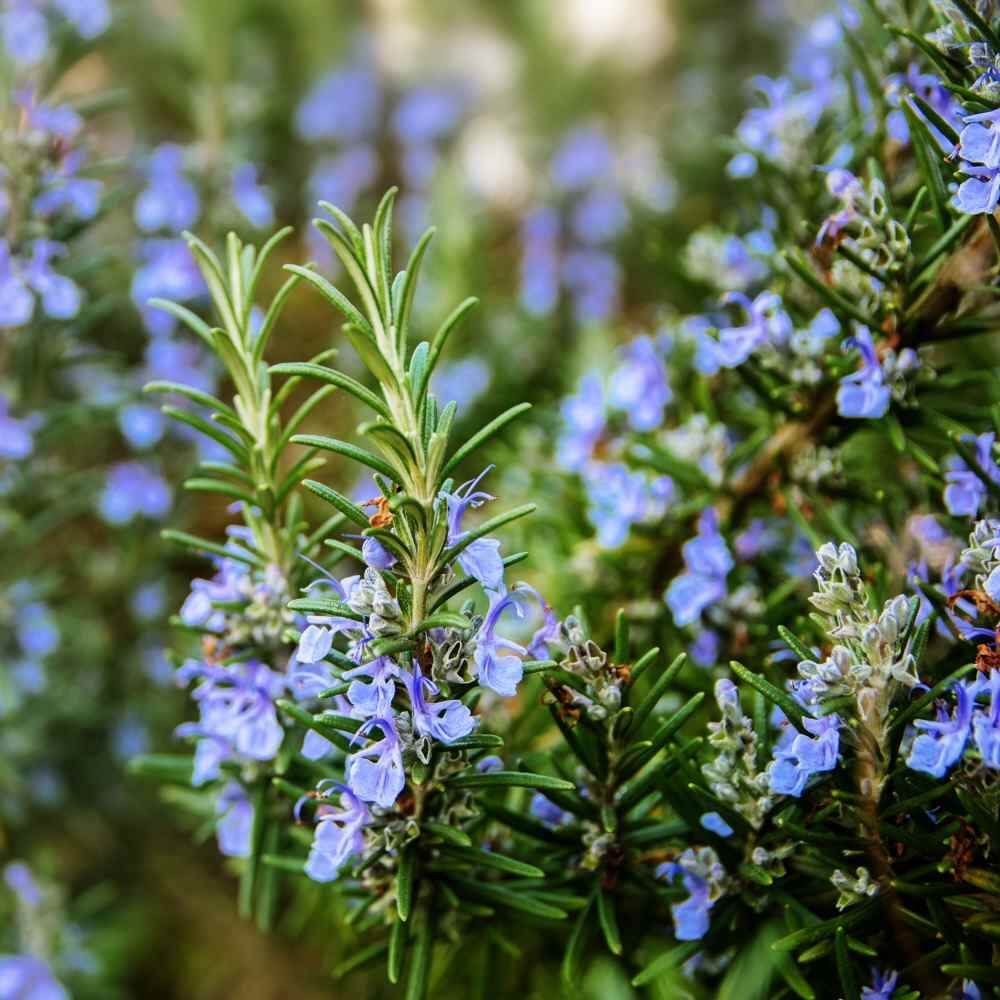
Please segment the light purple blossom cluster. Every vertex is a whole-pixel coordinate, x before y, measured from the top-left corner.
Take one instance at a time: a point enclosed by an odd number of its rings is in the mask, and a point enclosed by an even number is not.
[[[569,293],[578,323],[603,322],[612,316],[618,304],[623,273],[610,247],[628,227],[630,212],[622,185],[616,176],[616,153],[603,130],[595,126],[582,126],[569,133],[553,155],[549,173],[554,194],[553,204],[540,205],[525,216],[521,229],[522,255],[520,301],[534,315],[547,315],[557,307],[561,289]]]
[[[577,393],[562,403],[562,428],[557,447],[557,459],[563,468],[581,475],[588,497],[587,514],[603,546],[614,549],[624,543],[633,524],[653,523],[662,517],[674,499],[675,487],[669,475],[654,476],[626,464],[626,431],[649,432],[659,429],[673,394],[668,381],[665,361],[655,341],[642,335],[621,349],[619,363],[605,384],[599,373],[591,371],[581,379]]]
[[[83,40],[90,41],[104,33],[111,24],[111,11],[107,0],[8,0],[0,14],[0,33],[6,53],[20,71],[35,68],[52,54],[51,39],[52,29],[62,22],[68,23]]]
[[[364,827],[394,808],[413,766],[429,764],[435,746],[451,746],[474,732],[479,722],[463,702],[446,696],[445,687],[474,683],[505,698],[515,695],[523,673],[522,658],[543,647],[545,628],[538,632],[528,649],[498,634],[501,619],[508,610],[522,616],[524,602],[530,598],[545,606],[535,591],[522,583],[508,592],[503,581],[503,567],[497,539],[477,538],[458,555],[455,566],[480,584],[489,599],[489,608],[466,633],[440,627],[427,632],[428,648],[434,651],[430,668],[414,656],[406,666],[395,653],[379,653],[379,642],[403,634],[403,612],[381,573],[394,562],[381,546],[365,548],[368,566],[363,574],[340,580],[325,575],[308,586],[306,591],[331,596],[344,610],[339,614],[309,614],[296,654],[299,663],[322,669],[328,656],[339,666],[339,679],[349,683],[345,696],[337,696],[340,711],[361,723],[354,733],[345,766],[345,784],[332,786],[329,795],[339,796],[340,809],[329,804],[325,791],[317,811],[317,828],[306,872],[321,882],[335,879],[344,863],[362,850]],[[438,498],[448,511],[449,546],[465,537],[464,513],[494,498],[476,488],[483,475]],[[334,750],[333,743],[315,731],[307,733],[302,754],[311,759],[322,759]],[[347,641],[343,652],[333,648],[338,636]]]
[[[684,901],[671,905],[675,938],[680,941],[700,940],[708,932],[710,921],[710,911],[725,892],[728,880],[726,872],[715,851],[711,847],[686,848],[675,860],[659,865],[656,870],[656,877],[673,882],[679,879],[688,896]]]
[[[397,204],[402,227],[408,238],[415,241],[426,227],[432,182],[438,171],[444,144],[457,131],[471,104],[467,86],[443,81],[427,83],[406,91],[393,101],[373,59],[370,42],[364,38],[356,45],[357,53],[351,62],[318,78],[299,105],[295,119],[298,135],[321,152],[311,171],[308,188],[310,206],[321,200],[329,201],[350,214],[363,194],[372,190],[382,170],[380,147],[386,139],[396,146],[395,161],[399,164],[403,189]],[[316,247],[327,257],[329,249],[317,241]]]

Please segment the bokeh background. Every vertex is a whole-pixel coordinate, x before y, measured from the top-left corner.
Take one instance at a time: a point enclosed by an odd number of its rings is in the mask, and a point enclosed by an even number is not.
[[[126,0],[110,5],[110,23],[76,31],[58,3],[3,0],[4,17],[41,11],[49,29],[46,58],[29,66],[26,35],[5,35],[3,177],[16,177],[25,82],[81,115],[79,179],[100,182],[100,209],[83,224],[66,223],[56,235],[74,247],[64,269],[84,295],[76,313],[0,330],[0,401],[16,400],[16,420],[0,407],[0,849],[0,862],[27,860],[43,887],[53,946],[75,974],[73,996],[252,1000],[381,995],[379,976],[334,983],[329,971],[350,946],[309,900],[291,911],[277,934],[265,939],[235,916],[235,882],[220,863],[211,833],[174,800],[126,773],[130,755],[172,746],[172,730],[188,711],[171,678],[169,620],[201,568],[159,539],[162,525],[217,538],[227,520],[225,504],[177,488],[205,448],[171,428],[140,387],[153,377],[214,387],[219,373],[188,335],[143,304],[153,294],[199,304],[204,292],[178,234],[187,227],[215,245],[230,228],[257,242],[281,224],[296,226],[265,280],[265,298],[281,283],[280,262],[313,259],[330,275],[337,272],[307,224],[319,198],[366,218],[387,186],[399,184],[401,243],[408,245],[431,219],[439,228],[419,309],[436,318],[468,294],[483,301],[437,381],[438,396],[458,401],[470,429],[524,398],[535,404],[534,420],[497,450],[497,492],[512,503],[530,494],[542,513],[513,545],[533,551],[526,573],[563,612],[584,600],[591,618],[604,623],[631,594],[627,566],[605,574],[576,483],[551,471],[560,402],[587,368],[609,364],[618,345],[704,303],[718,279],[698,255],[747,221],[732,217],[729,138],[749,103],[753,74],[776,72],[816,10],[792,0],[375,0],[366,3],[325,0]],[[339,344],[334,320],[317,296],[298,293],[272,346],[272,360],[299,360]],[[349,431],[355,420],[345,401],[334,398],[312,422]],[[0,888],[1,953],[18,925],[14,895]],[[588,996],[630,995],[596,966],[588,982]],[[19,221],[5,212],[7,239]]]

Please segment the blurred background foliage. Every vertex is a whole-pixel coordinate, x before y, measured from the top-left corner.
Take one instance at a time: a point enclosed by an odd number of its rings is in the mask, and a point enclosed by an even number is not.
[[[208,537],[219,537],[227,520],[225,499],[163,495],[195,462],[193,441],[165,428],[140,391],[145,380],[193,373],[209,388],[218,375],[195,347],[138,306],[149,293],[198,300],[199,288],[168,246],[185,226],[213,244],[231,227],[249,240],[285,222],[297,227],[265,277],[264,300],[281,284],[280,263],[315,256],[324,271],[334,271],[305,225],[321,196],[367,218],[387,185],[399,184],[405,233],[433,218],[440,231],[428,263],[423,315],[434,319],[469,294],[483,300],[463,334],[439,395],[460,400],[470,429],[524,398],[536,404],[535,421],[496,451],[505,478],[493,487],[510,504],[541,497],[541,513],[511,546],[533,551],[525,573],[565,613],[581,598],[600,638],[623,598],[640,612],[653,591],[630,578],[627,552],[605,579],[575,486],[551,469],[559,403],[588,367],[610,365],[616,346],[680,313],[699,309],[714,291],[687,271],[681,247],[703,225],[745,228],[729,203],[725,143],[749,102],[748,80],[781,66],[790,36],[814,13],[808,4],[760,0],[509,0],[371,0],[366,4],[311,0],[121,0],[106,32],[89,42],[61,29],[39,85],[83,114],[90,175],[104,183],[100,212],[88,228],[68,226],[57,237],[78,242],[67,271],[86,292],[86,303],[69,324],[44,318],[0,340],[0,387],[22,414],[46,412],[30,468],[1,465],[0,600],[0,858],[29,860],[45,890],[66,962],[79,973],[73,995],[189,998],[383,995],[380,974],[334,985],[328,972],[353,946],[312,916],[323,903],[315,885],[303,893],[281,934],[265,939],[234,915],[232,882],[220,871],[214,842],[191,848],[167,802],[123,772],[129,754],[168,745],[185,696],[174,689],[160,648],[190,579],[204,569],[160,541],[159,522]],[[341,343],[320,298],[294,295],[272,348],[272,361],[299,360]],[[590,973],[585,993],[601,998],[633,994],[612,966],[598,962]],[[309,419],[315,426],[353,426],[346,396],[337,394]],[[26,614],[51,635],[31,656],[16,632]],[[107,490],[118,474],[132,505],[116,511]],[[559,985],[538,975],[529,996],[553,995]],[[10,145],[18,110],[7,98],[4,143]],[[14,917],[14,900],[3,898],[0,922]],[[591,175],[566,176],[582,161]],[[553,254],[565,264],[552,279]]]

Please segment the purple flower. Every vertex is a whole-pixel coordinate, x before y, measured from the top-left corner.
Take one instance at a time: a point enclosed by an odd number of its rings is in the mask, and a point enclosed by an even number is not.
[[[665,599],[672,612],[675,622],[680,628],[697,620],[706,608],[722,599],[727,593],[726,578],[733,565],[733,560],[725,541],[718,529],[718,517],[713,508],[707,508],[699,519],[698,534],[683,545],[682,552],[687,570],[673,580],[666,591]]]
[[[595,370],[587,373],[580,381],[576,395],[568,397],[562,402],[561,411],[563,426],[556,449],[557,460],[564,469],[571,471],[580,471],[592,455],[595,447],[605,431],[604,392],[601,377]]]
[[[621,352],[622,362],[612,373],[607,397],[611,406],[626,413],[630,427],[637,431],[652,431],[662,424],[665,407],[670,403],[673,395],[667,379],[666,366],[652,339],[646,335],[634,338]]]
[[[753,353],[766,344],[778,346],[786,342],[793,332],[792,322],[783,308],[780,297],[770,292],[762,293],[752,300],[740,292],[731,292],[725,298],[724,302],[737,304],[747,313],[747,321],[744,325],[720,328],[718,356],[723,367],[737,367],[745,362]]]
[[[944,502],[949,512],[954,516],[976,516],[987,500],[988,490],[978,473],[972,470],[960,457],[952,456],[948,460],[945,478]],[[1000,469],[993,456],[995,432],[987,432],[975,437],[965,436],[962,440],[972,445],[977,463],[993,483],[1000,485]]]
[[[22,326],[30,320],[34,310],[34,299],[19,268],[16,268],[6,240],[0,240],[0,327],[13,327]]]
[[[336,879],[342,867],[350,858],[360,855],[364,848],[364,828],[372,820],[366,805],[346,785],[334,784],[334,788],[340,793],[340,809],[324,802],[317,807],[317,823],[311,848],[305,867],[306,874],[315,881],[323,883]],[[320,784],[320,790],[324,788],[325,782]]]
[[[107,30],[111,22],[111,10],[106,0],[51,0],[53,5],[74,27],[80,36],[89,40],[95,38]]]
[[[978,680],[978,691],[988,691],[990,699],[989,707],[985,710],[977,707],[972,718],[972,733],[983,763],[986,767],[1000,771],[1000,670],[992,669],[987,680],[981,676]]]
[[[0,956],[0,996],[14,1000],[71,1000],[69,992],[57,981],[48,965],[37,957],[27,954]]]
[[[254,809],[241,784],[236,781],[229,781],[220,793],[215,805],[216,819],[216,836],[220,852],[227,857],[248,857],[251,852],[251,846],[254,815]]]
[[[295,116],[296,129],[303,139],[310,142],[333,140],[348,143],[355,142],[372,134],[378,125],[382,97],[378,81],[374,71],[362,62],[350,67],[328,73],[316,82],[299,106]]]
[[[922,731],[914,738],[906,763],[912,769],[940,778],[954,765],[963,754],[970,735],[975,690],[959,683],[955,686],[956,706],[954,711],[950,716],[942,704],[938,703],[936,721],[917,720],[914,725]]]
[[[835,769],[839,754],[839,729],[842,721],[835,713],[815,719],[804,717],[803,724],[813,738],[797,731],[791,739],[780,740],[773,748],[773,759],[768,770],[770,788],[774,793],[800,797],[809,779],[815,774]]]
[[[60,628],[54,615],[47,605],[39,601],[30,601],[19,608],[17,614],[16,634],[19,646],[27,657],[42,658],[51,654],[58,648],[60,641]]]
[[[614,240],[625,230],[629,220],[629,213],[623,197],[615,190],[608,188],[599,188],[585,194],[574,207],[571,215],[570,224],[573,235],[583,243],[590,245],[596,245]]]
[[[193,226],[200,214],[200,200],[196,190],[183,174],[184,147],[176,144],[166,143],[156,147],[150,157],[146,172],[147,185],[137,198],[134,210],[135,221],[142,230],[151,233],[160,230],[178,233]]]
[[[674,933],[677,940],[682,941],[700,940],[707,933],[710,923],[710,912],[717,898],[708,879],[703,876],[694,850],[688,847],[675,862],[665,862],[657,867],[656,876],[674,882],[679,875],[684,888],[688,893],[688,898],[679,903],[671,904],[671,910],[674,922]]]
[[[523,675],[523,665],[520,657],[525,655],[527,651],[517,644],[496,635],[495,630],[501,616],[507,609],[513,607],[519,616],[524,615],[519,600],[526,594],[541,600],[536,591],[524,585],[520,585],[505,596],[491,595],[491,605],[475,637],[474,672],[480,684],[506,697],[514,696]]]
[[[452,88],[438,85],[425,85],[411,90],[402,97],[392,115],[392,128],[399,140],[408,145],[425,145],[441,139],[456,127],[464,110],[466,102],[462,94]]]
[[[98,180],[75,176],[85,160],[82,151],[76,150],[65,155],[56,169],[46,172],[41,179],[42,190],[32,202],[34,212],[43,217],[51,217],[62,211],[80,220],[89,220],[95,217],[99,209],[103,184]]]
[[[530,815],[546,826],[553,829],[566,825],[574,820],[573,814],[562,809],[541,793],[536,791],[532,797],[529,807]]]
[[[621,269],[617,258],[608,252],[590,249],[579,249],[567,253],[562,261],[561,272],[562,279],[572,298],[575,318],[579,323],[591,323],[606,320],[611,316],[617,305],[621,280]]]
[[[153,334],[164,334],[172,332],[177,321],[168,313],[146,307],[150,298],[168,299],[177,302],[185,302],[205,294],[206,286],[196,263],[185,242],[180,239],[155,238],[142,241],[139,251],[140,264],[133,277],[131,289],[132,300],[141,311],[147,326]]]
[[[734,831],[724,819],[715,811],[702,814],[699,819],[701,826],[723,838],[727,838],[732,835]]]
[[[154,406],[141,403],[133,403],[122,407],[116,415],[119,429],[132,448],[139,450],[149,449],[161,439],[166,429],[166,419],[161,410]]]
[[[42,902],[42,892],[29,867],[26,863],[19,861],[10,862],[4,869],[3,874],[5,883],[15,894],[23,905],[30,907],[36,907]]]
[[[720,638],[718,633],[712,629],[702,628],[698,632],[693,641],[688,648],[688,652],[694,662],[701,667],[710,667],[718,662],[720,650]]]
[[[365,539],[362,545],[361,556],[366,565],[377,570],[390,570],[396,563],[398,559],[376,539],[371,537]]]
[[[83,120],[79,114],[66,105],[51,105],[39,100],[36,91],[29,87],[20,91],[15,95],[17,104],[22,108],[28,123],[39,132],[48,133],[51,137],[66,141],[73,140],[83,127]]]
[[[42,422],[41,416],[36,414],[21,418],[15,418],[10,414],[8,397],[0,393],[0,459],[19,461],[31,455],[34,449],[34,433]]]
[[[898,972],[883,970],[873,969],[873,978],[872,985],[864,987],[861,994],[862,1000],[890,1000],[895,991],[899,976]]]
[[[488,594],[502,594],[505,590],[503,579],[503,561],[500,555],[500,541],[492,538],[478,538],[462,550],[456,559],[465,573],[479,582]],[[492,495],[475,489],[481,480],[493,467],[489,465],[478,477],[463,484],[452,493],[442,494],[448,506],[448,536],[447,543],[450,547],[460,542],[469,533],[462,530],[462,521],[469,508],[477,508],[496,498]]]
[[[401,742],[391,717],[371,718],[359,729],[354,738],[354,742],[364,739],[377,727],[382,734],[381,738],[356,751],[349,757],[347,767],[347,781],[353,793],[364,802],[370,802],[388,810],[393,806],[405,784]]]
[[[203,678],[192,694],[199,706],[200,716],[197,723],[185,723],[175,729],[178,736],[198,737],[193,782],[196,787],[219,776],[220,763],[229,759],[272,760],[280,748],[284,734],[273,701],[285,691],[286,678],[257,661],[216,666],[189,660],[177,674],[182,682],[198,677]]]
[[[12,0],[0,15],[0,29],[7,54],[18,64],[26,67],[38,64],[47,54],[49,38],[45,17],[32,0]]]
[[[477,722],[466,705],[455,699],[427,703],[424,691],[437,695],[440,689],[428,678],[423,677],[418,664],[414,661],[412,673],[401,671],[410,698],[413,726],[418,733],[448,745],[470,734],[476,728]]]
[[[960,161],[960,170],[969,176],[959,187],[953,203],[966,214],[982,214],[994,212],[1000,199],[1000,130],[996,127],[1000,118],[1000,112],[992,111],[965,117],[965,128],[961,131],[957,151]]]
[[[632,524],[653,521],[663,516],[675,494],[673,481],[668,476],[660,476],[650,481],[643,472],[631,470],[622,463],[607,464],[592,462],[583,471],[583,479],[588,495],[587,517],[596,528],[599,542],[606,548],[616,548],[624,544]]]
[[[884,376],[868,327],[859,326],[854,337],[844,340],[845,347],[856,347],[861,355],[862,367],[856,372],[842,378],[837,393],[838,414],[848,418],[880,418],[888,411],[891,395],[890,387],[885,382]]]
[[[239,210],[253,227],[263,229],[272,227],[274,219],[274,210],[272,202],[272,194],[269,188],[259,183],[257,168],[251,163],[242,163],[235,168],[232,174],[231,189],[232,200]]]
[[[468,357],[457,361],[437,366],[431,382],[433,394],[443,403],[455,401],[460,412],[481,396],[489,386],[492,374],[490,367],[483,359],[476,357]]]
[[[521,237],[523,248],[519,297],[526,310],[533,315],[546,315],[554,309],[558,301],[560,281],[559,270],[559,216],[555,209],[547,206],[534,209],[525,215],[521,225]]]
[[[611,146],[603,133],[595,127],[582,127],[573,131],[566,137],[553,158],[551,168],[552,179],[557,188],[564,191],[576,191],[605,179],[612,173],[614,164]]]
[[[172,499],[170,489],[162,477],[140,462],[125,462],[112,466],[109,470],[105,486],[99,501],[99,511],[106,522],[115,525],[122,525],[140,516],[156,519],[164,517],[169,511]]]

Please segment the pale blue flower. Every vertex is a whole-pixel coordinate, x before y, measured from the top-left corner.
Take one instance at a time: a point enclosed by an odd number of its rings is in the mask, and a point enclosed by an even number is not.
[[[385,809],[392,808],[405,785],[405,778],[401,743],[392,717],[370,719],[356,732],[353,743],[365,739],[375,728],[381,732],[382,736],[350,755],[347,765],[347,782],[352,792],[362,801],[373,803]]]
[[[347,786],[330,782],[320,782],[319,791],[330,785],[340,794],[340,808],[336,808],[325,801],[318,806],[316,812],[317,823],[310,851],[305,867],[306,874],[315,881],[323,883],[335,880],[346,862],[362,853],[364,848],[364,829],[371,820],[371,816],[365,804]]]
[[[845,340],[845,347],[856,347],[860,353],[862,366],[859,370],[841,379],[836,398],[839,415],[849,418],[880,418],[887,412],[891,398],[891,387],[886,384],[883,371],[868,327],[859,326],[854,337]]]
[[[504,569],[499,540],[485,537],[477,539],[463,549],[457,557],[458,564],[467,575],[477,580],[489,594],[502,594],[505,589],[503,578]],[[448,533],[447,544],[452,547],[467,536],[468,532],[462,529],[462,521],[469,508],[477,508],[496,498],[492,495],[476,489],[480,481],[493,467],[489,466],[474,479],[463,484],[451,493],[442,494],[448,506]]]
[[[251,852],[252,833],[254,816],[254,809],[241,784],[236,781],[229,781],[220,792],[215,808],[216,816],[216,837],[220,852],[227,857],[248,857]]]
[[[410,699],[413,726],[418,733],[445,744],[450,744],[472,733],[478,723],[466,705],[455,699],[433,702],[427,702],[426,694],[437,695],[439,690],[436,684],[422,675],[419,665],[414,661],[412,673],[401,671]]]
[[[975,517],[987,502],[988,490],[978,473],[974,471],[959,456],[951,456],[947,461],[945,476],[944,504],[953,516],[966,517]],[[993,483],[1000,485],[1000,468],[994,458],[994,444],[996,436],[994,432],[987,432],[974,437],[966,435],[962,440],[972,446],[977,463]]]

